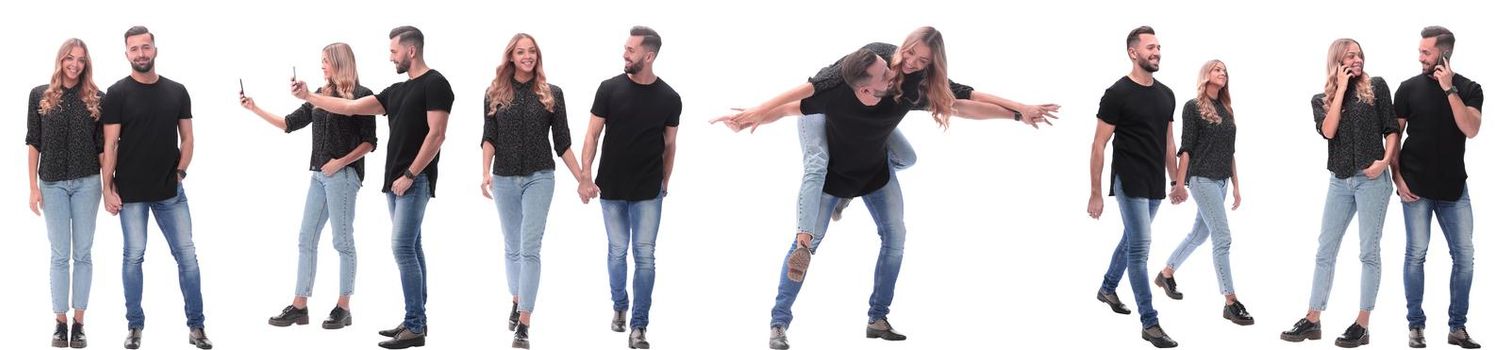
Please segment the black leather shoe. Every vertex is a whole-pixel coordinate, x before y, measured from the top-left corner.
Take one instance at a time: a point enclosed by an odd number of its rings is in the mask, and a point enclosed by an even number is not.
[[[1291,342],[1301,342],[1305,340],[1319,340],[1322,336],[1321,327],[1319,322],[1311,322],[1303,317],[1300,321],[1296,322],[1290,330],[1281,333],[1280,339]]]
[[[1239,301],[1234,301],[1233,304],[1225,305],[1223,309],[1223,318],[1227,319],[1236,324],[1245,326],[1255,324],[1254,320],[1248,313],[1243,304]]]
[[[1423,333],[1423,328],[1410,328],[1409,333],[1409,344],[1408,342],[1410,348],[1425,348],[1426,346],[1425,339]]]
[[[869,323],[866,329],[866,338],[878,338],[890,341],[896,341],[907,340],[906,336],[896,332],[887,319],[883,318]]]
[[[69,346],[69,329],[67,324],[62,321],[56,322],[55,331],[52,337],[51,347],[62,348]]]
[[[614,317],[611,321],[610,328],[613,332],[624,332],[626,328],[625,329],[626,317],[626,310],[620,311],[615,309],[614,313]]]
[[[1464,328],[1457,328],[1448,335],[1447,342],[1451,345],[1456,345],[1466,349],[1477,349],[1481,347],[1479,343],[1475,342],[1470,336]]]
[[[510,331],[515,331],[519,323],[520,314],[518,310],[518,303],[513,301],[512,306],[510,314],[508,327]]]
[[[70,338],[69,347],[78,349],[87,347],[87,341],[82,324],[75,321],[72,325],[72,330],[70,334]]]
[[[528,332],[529,325],[519,324],[516,327],[512,345],[513,348],[525,349],[529,349],[530,347]]]
[[[281,313],[268,319],[268,323],[273,326],[282,327],[286,327],[294,324],[305,325],[309,324],[309,317],[307,308],[300,309],[290,304],[282,310]]]
[[[392,339],[381,342],[377,345],[386,349],[404,349],[414,347],[421,347],[425,345],[425,335],[414,333],[406,328],[404,328],[397,334]]]
[[[1161,326],[1155,324],[1155,325],[1143,329],[1141,333],[1142,339],[1147,341],[1157,348],[1170,348],[1177,347],[1178,343],[1169,337],[1161,328]]]
[[[771,327],[771,330],[769,342],[769,348],[775,350],[785,350],[789,349],[789,345],[788,340],[785,334],[785,329],[778,327]]]
[[[213,345],[206,335],[203,328],[193,328],[189,335],[189,343],[195,346],[199,349],[212,349]]]
[[[142,329],[128,329],[128,335],[124,342],[124,349],[139,349],[141,343]]]
[[[347,309],[337,306],[332,309],[326,319],[322,323],[322,329],[341,329],[352,324],[352,316],[349,310],[345,310]]]
[[[628,344],[630,349],[649,349],[650,345],[646,338],[646,328],[634,328],[630,333]]]
[[[1166,277],[1160,272],[1154,280],[1154,284],[1164,290],[1167,296],[1174,300],[1183,300],[1183,294],[1177,290],[1177,284],[1173,277]]]
[[[1354,348],[1362,345],[1366,345],[1370,343],[1370,336],[1366,328],[1355,323],[1348,327],[1342,336],[1337,338],[1335,342],[1335,346],[1346,348]]]
[[[379,331],[378,334],[385,337],[395,337],[407,328],[401,322],[399,325],[393,328]],[[421,335],[427,335],[427,327],[421,330]]]
[[[1119,314],[1130,314],[1131,312],[1119,299],[1115,292],[1111,292],[1099,291],[1096,297],[1099,301],[1109,305],[1112,311]]]

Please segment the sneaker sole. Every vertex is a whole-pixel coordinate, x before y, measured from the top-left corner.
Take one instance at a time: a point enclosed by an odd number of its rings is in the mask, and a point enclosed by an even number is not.
[[[810,251],[799,246],[791,255],[788,259],[787,264],[788,268],[787,277],[794,282],[801,282],[805,279],[805,274],[810,265],[811,259]]]

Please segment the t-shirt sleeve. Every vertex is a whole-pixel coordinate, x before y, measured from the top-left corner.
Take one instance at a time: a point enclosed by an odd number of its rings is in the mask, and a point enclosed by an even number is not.
[[[609,118],[611,87],[610,82],[612,80],[601,82],[595,94],[594,100],[590,112],[594,117]]]
[[[1473,82],[1467,91],[1459,91],[1464,102],[1468,107],[1477,108],[1481,113],[1484,97],[1480,84]]]
[[[181,101],[182,101],[180,113],[177,117],[179,119],[193,119],[192,110],[191,96],[185,88],[180,87]]]
[[[425,111],[441,111],[449,113],[451,111],[454,100],[454,93],[447,79],[434,79],[425,86]]]
[[[1400,132],[1396,111],[1394,107],[1393,100],[1389,87],[1384,79],[1380,77],[1374,77],[1372,82],[1374,86],[1375,100],[1374,104],[1376,109],[1377,117],[1383,135],[1395,134]]]
[[[1113,88],[1108,88],[1102,97],[1096,117],[1110,125],[1117,125],[1122,116],[1121,103],[1119,96],[1113,92]]]
[[[804,115],[823,114],[827,113],[829,101],[831,101],[834,95],[841,92],[835,90],[831,90],[800,100],[800,112]]]
[[[1395,98],[1394,104],[1395,112],[1395,117],[1399,119],[1407,119],[1411,116],[1410,97],[1409,91],[1413,87],[1411,83],[1415,80],[1407,80],[1402,84],[1401,84],[1394,96]]]
[[[40,151],[42,149],[41,134],[40,100],[42,87],[31,91],[28,101],[27,118],[27,126],[25,139],[25,143]]]
[[[101,112],[100,123],[105,124],[120,124],[122,111],[121,92],[112,87],[104,96],[101,101]]]
[[[665,126],[670,127],[679,127],[679,120],[683,106],[681,98],[678,94],[672,93],[671,105],[669,109],[670,114],[666,122]]]
[[[394,111],[391,110],[391,106],[389,104],[390,98],[396,92],[395,90],[399,84],[396,83],[386,88],[374,97],[382,107],[387,114],[391,115]]]
[[[554,110],[551,115],[550,124],[553,148],[558,157],[563,156],[572,144],[568,122],[566,105],[563,92],[559,87],[551,86],[555,101]]]

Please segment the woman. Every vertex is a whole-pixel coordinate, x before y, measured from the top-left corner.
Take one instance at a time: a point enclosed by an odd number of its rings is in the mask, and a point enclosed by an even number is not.
[[[927,110],[942,127],[948,127],[950,116],[954,115],[953,104],[954,99],[966,99],[994,104],[1019,113],[1015,118],[1034,127],[1048,118],[1054,118],[1059,106],[1054,104],[1025,105],[981,92],[975,92],[972,87],[952,82],[948,77],[946,51],[941,33],[933,27],[920,27],[907,36],[900,46],[883,43],[872,43],[863,47],[889,61],[890,71],[902,73],[888,77],[900,91],[899,99],[917,110]],[[823,237],[814,237],[819,200],[827,172],[828,153],[824,127],[825,119],[822,115],[801,116],[798,127],[804,155],[804,175],[798,198],[797,242],[800,247],[790,258],[788,277],[795,281],[801,281],[810,262],[811,250]],[[779,106],[819,94],[844,85],[839,69],[839,62],[821,70],[807,82],[754,108],[714,120],[723,121],[736,130],[771,122],[778,118],[769,113]],[[888,147],[894,168],[903,169],[915,162],[915,153],[899,131],[892,134]],[[833,217],[837,221],[849,199],[840,201]]]
[[[350,298],[353,292],[357,265],[353,229],[356,196],[364,176],[364,156],[373,150],[377,141],[375,118],[371,116],[344,116],[334,114],[306,103],[286,117],[280,117],[259,108],[251,98],[243,95],[240,104],[276,128],[290,133],[312,124],[312,151],[308,167],[312,174],[299,236],[299,259],[293,303],[267,321],[273,326],[284,327],[294,324],[304,325],[309,323],[307,300],[312,294],[320,234],[327,220],[332,225],[333,244],[340,255],[340,294],[338,303],[321,326],[326,329],[338,329],[351,325]],[[315,93],[347,99],[357,99],[374,94],[367,88],[359,85],[353,53],[346,43],[333,43],[322,49],[321,66],[326,84]]]
[[[100,154],[103,148],[102,131],[98,122],[101,112],[100,102],[103,96],[93,81],[93,68],[86,45],[79,38],[65,40],[55,57],[55,67],[49,83],[32,89],[29,98],[26,140],[28,147],[28,177],[30,181],[30,208],[37,215],[44,215],[51,248],[50,283],[56,325],[52,340],[52,347],[85,348],[87,343],[83,327],[92,277],[91,253],[97,214],[102,194],[100,178]],[[74,315],[70,332],[66,313],[70,305],[70,290]],[[70,280],[70,253],[72,261],[72,275]]]
[[[1332,174],[1325,204],[1308,313],[1289,330],[1281,334],[1281,339],[1294,342],[1319,339],[1321,335],[1320,314],[1326,309],[1340,242],[1354,214],[1360,219],[1360,257],[1363,267],[1360,307],[1356,320],[1336,341],[1337,346],[1352,347],[1368,344],[1370,339],[1367,329],[1370,313],[1376,301],[1380,278],[1379,241],[1392,186],[1387,167],[1395,155],[1399,129],[1387,84],[1382,78],[1371,77],[1363,71],[1364,55],[1360,45],[1355,40],[1343,38],[1332,42],[1327,59],[1328,75],[1323,92],[1314,96],[1311,101],[1317,129],[1328,141],[1328,169]]]
[[[1235,295],[1231,274],[1229,256],[1231,233],[1223,207],[1229,182],[1234,198],[1232,210],[1236,210],[1241,205],[1241,195],[1234,158],[1236,130],[1229,90],[1229,79],[1225,64],[1219,60],[1211,60],[1204,64],[1197,82],[1197,97],[1187,102],[1183,108],[1183,120],[1182,147],[1179,151],[1178,174],[1174,179],[1175,186],[1182,188],[1186,183],[1198,209],[1193,228],[1180,246],[1174,250],[1161,274],[1154,279],[1154,284],[1163,288],[1169,297],[1178,300],[1183,296],[1177,289],[1173,273],[1208,237],[1212,242],[1212,254],[1221,293],[1226,297],[1222,317],[1239,325],[1250,325],[1255,322]]]
[[[504,57],[484,98],[485,116],[481,146],[483,176],[481,186],[482,195],[495,201],[503,231],[506,257],[505,265],[510,293],[513,300],[509,326],[515,333],[512,347],[529,349],[528,333],[540,280],[540,250],[555,184],[553,153],[561,158],[579,186],[592,184],[591,179],[584,179],[576,157],[570,149],[571,141],[562,89],[547,82],[543,68],[542,55],[533,37],[523,32],[512,37],[506,47]]]

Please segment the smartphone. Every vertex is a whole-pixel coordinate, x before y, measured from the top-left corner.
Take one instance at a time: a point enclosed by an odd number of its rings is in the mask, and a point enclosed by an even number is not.
[[[1443,66],[1447,64],[1453,51],[1449,50],[1444,50],[1440,54],[1436,63],[1437,66]]]
[[[291,80],[296,81],[297,81],[297,73],[296,66],[293,66],[292,69],[292,73]]]
[[[240,88],[240,94],[243,95],[244,95],[244,83],[243,79],[238,78],[238,85]]]

